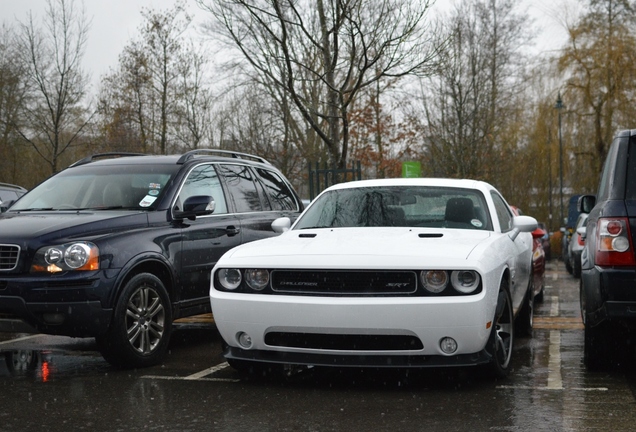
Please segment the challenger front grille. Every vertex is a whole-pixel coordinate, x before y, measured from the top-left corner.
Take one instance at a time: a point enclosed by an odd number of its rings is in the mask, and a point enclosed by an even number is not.
[[[273,270],[271,277],[272,291],[280,293],[313,294],[323,295],[328,294],[339,295],[343,294],[354,295],[406,295],[415,293],[417,289],[417,274],[412,271],[333,271],[295,270],[291,271],[283,270]]]
[[[10,271],[16,268],[17,266],[20,253],[20,246],[14,245],[0,244],[0,271]]]

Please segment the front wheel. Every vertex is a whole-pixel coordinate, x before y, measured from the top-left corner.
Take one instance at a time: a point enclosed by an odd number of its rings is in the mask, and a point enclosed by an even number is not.
[[[137,274],[127,282],[116,305],[111,326],[105,335],[98,337],[97,341],[103,356],[110,363],[117,367],[126,368],[148,367],[156,364],[163,360],[168,345],[172,327],[172,316],[170,299],[164,286],[160,279],[149,273]]]
[[[514,319],[511,298],[505,282],[502,282],[500,287],[495,315],[493,319],[491,333],[486,346],[486,350],[492,357],[489,365],[491,374],[497,378],[502,378],[507,376],[509,372],[514,338]]]

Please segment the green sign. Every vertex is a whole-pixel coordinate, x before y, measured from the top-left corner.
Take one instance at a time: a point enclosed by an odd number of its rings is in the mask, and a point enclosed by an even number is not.
[[[418,161],[408,161],[402,163],[402,178],[416,178],[421,177],[421,163]]]

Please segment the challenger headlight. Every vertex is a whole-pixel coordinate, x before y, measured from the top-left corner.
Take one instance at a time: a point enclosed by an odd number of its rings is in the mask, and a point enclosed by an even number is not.
[[[224,289],[229,290],[234,290],[238,288],[241,284],[242,280],[242,276],[240,270],[236,269],[220,269],[217,274],[219,282]]]
[[[249,287],[256,291],[260,291],[267,287],[269,283],[269,272],[264,269],[246,269],[245,272],[245,279]]]
[[[97,246],[90,242],[76,242],[60,245],[48,246],[41,248],[36,252],[31,269],[31,273],[55,273],[65,271],[90,271],[99,269],[99,250]]]
[[[436,294],[442,292],[446,288],[448,281],[448,272],[441,270],[424,270],[420,272],[420,280],[425,289],[430,292]]]
[[[454,288],[459,292],[465,294],[469,294],[475,291],[479,287],[480,281],[480,277],[478,273],[474,271],[464,270],[459,271],[453,271],[451,274],[451,283]]]

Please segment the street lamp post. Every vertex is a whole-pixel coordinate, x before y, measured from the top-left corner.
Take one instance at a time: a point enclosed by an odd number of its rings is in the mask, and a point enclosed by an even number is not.
[[[563,152],[562,137],[561,116],[561,112],[564,107],[564,105],[559,91],[555,107],[558,113],[558,124],[559,146],[559,166],[560,188],[560,220],[559,224],[563,224],[564,219],[563,208]]]

